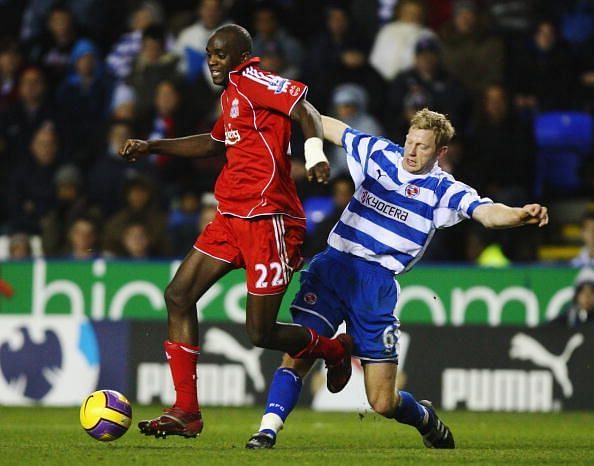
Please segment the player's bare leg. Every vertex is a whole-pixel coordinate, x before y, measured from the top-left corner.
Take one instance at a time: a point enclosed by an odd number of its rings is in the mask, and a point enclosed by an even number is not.
[[[269,411],[271,402],[275,405],[272,409],[278,412],[267,412],[262,418],[260,426],[257,432],[253,434],[246,444],[246,449],[268,449],[273,448],[276,442],[277,433],[283,428],[284,422],[296,403],[301,389],[301,382],[310,371],[316,360],[314,359],[295,359],[285,353],[281,364],[275,373],[272,383],[269,389],[269,395],[266,410]]]
[[[198,345],[198,322],[196,308],[196,303],[203,294],[216,282],[234,268],[230,263],[213,258],[193,248],[185,258],[165,291],[165,298],[168,314],[168,336],[170,340],[190,345]]]
[[[351,362],[351,356],[353,344],[351,337],[345,334],[338,335],[334,340],[320,335],[313,329],[298,325],[277,323],[277,317],[284,293],[261,296],[248,293],[247,306],[246,327],[248,335],[255,346],[283,351],[289,354],[296,359],[324,358],[328,369],[327,382],[328,389],[334,393],[339,392],[348,382],[352,373]]]
[[[246,328],[247,333],[253,345],[264,348],[280,350],[291,354],[296,353],[306,346],[310,340],[310,335],[307,329],[304,327],[288,324],[282,324],[277,322],[277,317],[284,294],[282,293],[261,296],[248,293],[247,299]]]
[[[138,422],[139,429],[144,434],[164,438],[168,435],[180,435],[186,437],[196,437],[202,431],[203,423],[197,399],[196,378],[196,366],[198,351],[198,323],[195,303],[215,282],[233,268],[231,264],[213,258],[194,249],[185,258],[165,292],[165,297],[168,313],[168,340],[164,344],[172,375],[176,392],[176,401],[173,407],[164,410],[164,414],[154,419]]]
[[[455,447],[454,438],[449,428],[438,417],[430,402],[426,400],[417,402],[410,393],[403,391],[397,391],[396,384],[397,366],[393,363],[366,363],[364,367],[364,373],[365,387],[368,400],[374,411],[385,417],[395,419],[399,422],[414,426],[422,435],[425,446],[429,448],[451,449]]]

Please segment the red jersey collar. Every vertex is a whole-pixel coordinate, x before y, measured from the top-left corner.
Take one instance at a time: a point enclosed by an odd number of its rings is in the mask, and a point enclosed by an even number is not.
[[[260,57],[258,57],[254,56],[238,65],[235,69],[230,72],[230,74],[233,73],[239,72],[251,65],[255,64],[259,64],[261,60]]]

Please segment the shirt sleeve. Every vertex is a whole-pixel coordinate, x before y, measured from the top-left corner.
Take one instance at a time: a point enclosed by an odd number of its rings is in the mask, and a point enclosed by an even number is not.
[[[470,219],[474,210],[480,205],[493,203],[491,199],[484,197],[480,197],[475,189],[461,182],[446,178],[442,180],[437,189],[439,200],[433,215],[433,222],[436,228],[444,228],[452,226],[466,219]]]
[[[372,153],[381,150],[389,150],[398,151],[397,145],[384,138],[374,136],[364,133],[352,128],[347,128],[344,132],[342,138],[342,145],[347,155],[347,161],[350,173],[357,188],[363,181],[368,170],[368,162]]]
[[[224,143],[225,141],[225,135],[223,119],[222,114],[217,120],[214,125],[212,129],[210,134],[211,138],[217,141]]]
[[[251,102],[257,106],[277,111],[288,116],[298,101],[306,96],[308,87],[301,82],[262,72],[253,68],[248,68],[243,71],[239,86],[239,91],[245,95]]]

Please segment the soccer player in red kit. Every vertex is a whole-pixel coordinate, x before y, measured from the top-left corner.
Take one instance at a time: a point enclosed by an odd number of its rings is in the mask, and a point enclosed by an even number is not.
[[[246,332],[254,345],[286,352],[297,358],[324,358],[328,367],[328,388],[335,392],[342,389],[350,377],[351,338],[343,334],[333,340],[319,335],[312,329],[296,325],[279,324],[276,320],[283,295],[294,271],[302,265],[300,249],[305,233],[305,215],[290,173],[288,151],[292,119],[299,123],[305,137],[306,168],[310,179],[326,183],[330,169],[322,149],[322,128],[320,114],[304,99],[308,87],[299,82],[273,75],[258,68],[259,59],[251,56],[251,37],[245,29],[237,25],[225,25],[215,31],[207,43],[208,64],[214,84],[226,86],[221,98],[221,115],[210,133],[180,138],[146,141],[130,139],[120,149],[121,155],[131,161],[153,152],[186,157],[202,157],[226,154],[227,161],[216,182],[215,195],[219,203],[216,217],[198,238],[165,291],[168,314],[168,339],[164,344],[176,392],[176,403],[157,418],[138,423],[141,432],[161,438],[171,434],[194,437],[202,431],[203,423],[197,399],[196,366],[199,350],[196,302],[216,281],[231,270],[240,267],[246,268],[247,289]]]

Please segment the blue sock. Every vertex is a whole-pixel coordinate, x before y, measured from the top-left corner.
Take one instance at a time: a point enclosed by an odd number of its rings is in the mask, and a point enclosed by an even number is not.
[[[410,393],[405,391],[399,391],[400,398],[400,402],[396,409],[394,417],[398,422],[410,425],[415,427],[421,431],[425,430],[426,425],[422,424],[426,415],[429,415],[428,411],[422,405],[418,403]]]
[[[286,368],[278,368],[274,375],[269,390],[264,416],[259,430],[276,435],[276,434],[290,413],[294,408],[298,400],[302,386],[302,379],[294,370]],[[271,414],[277,416],[270,416]]]

